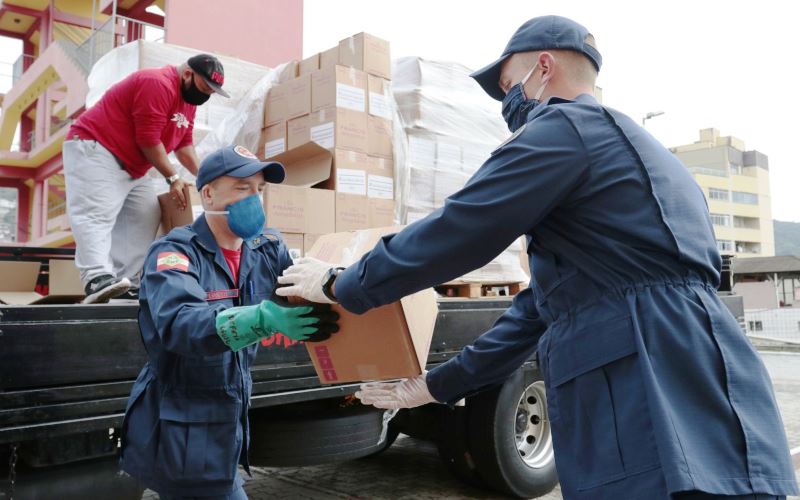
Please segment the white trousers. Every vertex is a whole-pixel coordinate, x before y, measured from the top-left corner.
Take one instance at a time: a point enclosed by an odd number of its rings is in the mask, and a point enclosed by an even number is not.
[[[146,176],[139,179],[133,179],[120,165],[109,151],[96,141],[86,140],[69,140],[64,142],[62,154],[65,174],[67,211],[76,245],[75,261],[84,285],[96,277],[103,274],[129,278],[133,287],[138,287],[145,256],[148,248],[155,238],[160,222],[160,208],[150,179]]]

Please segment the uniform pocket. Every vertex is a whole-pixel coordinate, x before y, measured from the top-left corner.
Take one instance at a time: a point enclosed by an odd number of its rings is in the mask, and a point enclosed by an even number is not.
[[[560,454],[559,474],[564,470],[565,479],[578,485],[578,489],[584,490],[599,486],[657,466],[658,458],[642,379],[631,317],[622,317],[605,321],[560,338],[558,344],[551,347],[548,356],[550,387],[558,412],[552,424]]]
[[[240,422],[242,402],[223,399],[218,400],[165,397],[161,399],[160,420],[160,436],[158,445],[157,458],[162,473],[168,480],[184,482],[211,481],[231,481],[235,478],[238,460],[242,445],[242,432]]]

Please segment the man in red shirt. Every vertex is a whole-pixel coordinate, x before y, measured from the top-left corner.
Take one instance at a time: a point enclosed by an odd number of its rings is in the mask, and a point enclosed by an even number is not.
[[[182,191],[186,185],[166,156],[173,151],[179,162],[192,174],[197,175],[199,160],[193,145],[192,136],[196,107],[205,103],[214,92],[229,98],[223,89],[224,68],[216,57],[200,53],[177,67],[171,66],[137,71],[111,87],[96,104],[81,115],[70,129],[63,147],[63,157],[66,186],[67,209],[76,245],[76,260],[86,292],[84,303],[101,303],[124,294],[136,299],[141,271],[147,249],[156,236],[160,219],[160,210],[151,181],[145,174],[153,166],[164,176],[174,199],[185,209],[187,201]]]

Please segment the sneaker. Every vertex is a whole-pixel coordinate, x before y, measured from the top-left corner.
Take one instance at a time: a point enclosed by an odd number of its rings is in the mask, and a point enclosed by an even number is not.
[[[86,304],[105,303],[111,298],[116,297],[128,291],[131,284],[127,278],[116,278],[108,274],[104,274],[96,277],[89,282],[85,287],[86,297],[82,303]]]
[[[110,303],[138,303],[139,295],[138,297],[139,288],[130,288],[125,292],[109,300]]]

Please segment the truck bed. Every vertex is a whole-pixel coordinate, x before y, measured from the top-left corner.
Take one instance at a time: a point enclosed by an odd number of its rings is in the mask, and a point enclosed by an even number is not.
[[[137,323],[137,305],[70,305],[0,306],[0,444],[120,427],[129,391],[146,358]],[[252,408],[256,408],[343,395],[354,392],[358,384],[321,385],[303,344],[278,335],[260,347],[252,370],[253,384]],[[428,361],[429,367],[447,360],[488,329],[510,304],[509,298],[471,299],[443,299],[439,300],[439,311]]]

